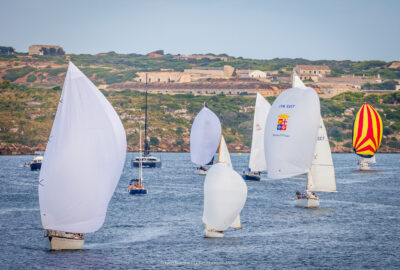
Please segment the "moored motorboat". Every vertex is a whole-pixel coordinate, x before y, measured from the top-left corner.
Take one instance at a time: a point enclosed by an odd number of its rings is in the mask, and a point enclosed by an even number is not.
[[[42,165],[43,157],[44,156],[35,156],[31,162],[29,166],[30,166],[31,171],[40,170]]]

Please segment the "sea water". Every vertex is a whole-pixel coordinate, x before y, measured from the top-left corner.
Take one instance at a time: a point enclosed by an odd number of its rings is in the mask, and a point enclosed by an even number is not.
[[[29,162],[33,156],[0,156],[0,269],[54,269],[127,268],[160,269],[170,268],[193,269],[209,268],[218,269],[291,269],[295,268],[320,269],[400,269],[400,154],[377,154],[377,163],[371,172],[361,172],[357,170],[357,156],[350,154],[333,154],[338,193],[319,193],[321,206],[317,209],[303,209],[294,207],[295,190],[304,191],[306,183],[303,175],[294,179],[270,180],[264,173],[260,182],[247,181],[248,195],[246,204],[241,214],[243,229],[227,231],[222,239],[204,239],[202,219],[204,176],[194,174],[195,167],[191,162],[189,153],[172,153],[154,154],[162,158],[162,169],[143,169],[144,181],[150,192],[145,196],[132,196],[127,193],[129,178],[137,177],[137,168],[130,168],[130,160],[137,154],[128,152],[125,168],[109,207],[104,225],[99,231],[85,235],[84,249],[77,251],[50,251],[46,249],[41,225],[38,200],[38,172],[23,166],[24,162]],[[248,164],[248,154],[231,153],[234,168],[240,173]]]

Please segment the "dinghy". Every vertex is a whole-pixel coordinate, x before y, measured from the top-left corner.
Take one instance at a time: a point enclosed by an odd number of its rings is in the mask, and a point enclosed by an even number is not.
[[[144,186],[142,176],[143,175],[142,170],[142,161],[140,158],[139,165],[139,177],[136,179],[131,179],[129,183],[129,189],[128,187],[129,194],[134,195],[146,195],[147,193],[147,188]],[[142,153],[141,134],[141,130],[139,126],[139,157],[142,157]]]
[[[199,112],[194,121],[192,125],[190,136],[190,153],[192,162],[198,165],[198,168],[196,169],[196,173],[201,174],[206,174],[207,170],[205,166],[207,164],[212,163],[214,156],[219,144],[221,136],[221,125],[219,120],[217,116],[205,105],[203,109]]]
[[[381,118],[377,111],[373,107],[365,102],[358,112],[355,119],[353,126],[353,150],[357,155],[361,157],[358,163],[360,167],[360,170],[370,170],[370,165],[376,163],[375,154],[381,144],[383,131],[383,126]]]
[[[315,148],[318,137],[318,133],[321,121],[319,99],[317,93],[311,88],[305,86],[295,73],[293,79],[293,87],[282,92],[277,98],[271,107],[266,122],[264,143],[265,147],[264,152],[267,165],[268,177],[274,179],[288,178],[307,173],[311,174],[311,169],[315,154]],[[308,200],[303,201],[304,207],[318,206],[319,202]],[[299,200],[298,204],[300,207],[301,203]]]
[[[109,202],[118,183],[125,162],[126,148],[126,137],[124,128],[116,112],[104,96],[96,87],[74,64],[70,61],[57,111],[44,156],[38,186],[40,209],[42,228],[46,230],[46,242],[51,250],[72,249],[82,249],[84,242],[84,234],[94,232],[101,228],[104,222]]]
[[[267,166],[266,165],[264,151],[264,138],[265,124],[268,114],[269,110],[271,106],[268,102],[262,95],[257,92],[257,95],[255,107],[253,127],[252,140],[250,157],[249,162],[249,166],[247,171],[243,172],[243,178],[246,180],[255,180],[259,181],[260,179],[261,172],[266,170]]]

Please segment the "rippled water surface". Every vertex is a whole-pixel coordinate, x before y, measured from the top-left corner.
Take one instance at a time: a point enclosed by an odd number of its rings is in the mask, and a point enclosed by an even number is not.
[[[130,160],[135,154],[129,153],[124,171],[110,204],[104,226],[97,232],[86,235],[84,250],[68,252],[51,252],[45,249],[39,211],[37,186],[39,173],[22,167],[23,163],[31,160],[32,156],[0,156],[0,236],[0,268],[41,269],[68,268],[72,269],[105,268],[140,268],[151,269],[180,268],[249,269],[253,268],[266,269],[300,268],[317,269],[325,268],[344,269],[400,269],[400,154],[378,154],[374,172],[363,173],[356,170],[357,156],[350,154],[334,154],[338,193],[320,193],[320,209],[300,209],[293,206],[294,191],[305,189],[305,176],[296,179],[270,180],[264,174],[261,182],[246,182],[248,187],[248,198],[241,215],[243,230],[228,231],[222,239],[203,239],[202,213],[204,176],[194,175],[194,168],[187,153],[160,154],[164,166],[160,169],[144,169],[145,181],[149,189],[149,195],[140,197],[130,196],[127,192],[129,178],[137,175],[137,169],[130,167]],[[247,165],[248,155],[231,154],[234,168],[240,172]]]

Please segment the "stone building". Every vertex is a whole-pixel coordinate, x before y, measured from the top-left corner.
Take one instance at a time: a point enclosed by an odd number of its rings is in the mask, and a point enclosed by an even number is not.
[[[293,70],[297,73],[301,80],[310,80],[310,79],[316,82],[321,78],[331,73],[331,71],[329,67],[325,65],[297,65]]]
[[[49,45],[31,45],[29,48],[29,55],[64,55],[65,53],[62,47],[61,46]]]
[[[209,79],[221,79],[232,78],[234,72],[234,68],[226,65],[227,66],[215,68],[200,68],[186,69],[182,72],[178,72],[169,70],[164,70],[153,72],[137,72],[138,77],[135,80],[139,82],[146,82],[146,73],[147,75],[147,83],[171,83],[176,82],[181,83],[185,83]]]

